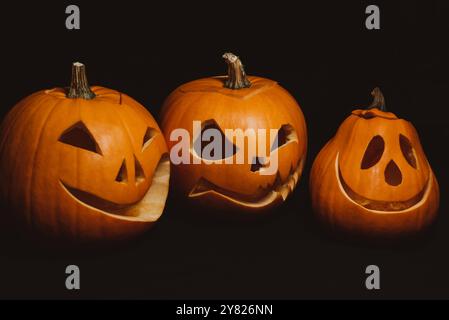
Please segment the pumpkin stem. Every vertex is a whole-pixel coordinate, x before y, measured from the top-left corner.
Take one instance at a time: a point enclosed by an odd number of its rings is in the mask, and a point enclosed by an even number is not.
[[[380,89],[380,88],[377,87],[372,90],[371,94],[373,97],[373,101],[369,107],[368,108],[368,109],[377,108],[382,111],[386,111],[385,100],[384,96]]]
[[[88,83],[86,75],[85,65],[76,61],[72,66],[72,73],[71,84],[68,89],[67,98],[74,99],[79,98],[89,100],[93,99],[97,96],[91,90]]]
[[[251,82],[247,78],[243,65],[238,56],[231,53],[226,53],[222,56],[224,59],[228,66],[228,76],[224,84],[224,88],[234,89],[238,89],[247,88],[251,86]]]

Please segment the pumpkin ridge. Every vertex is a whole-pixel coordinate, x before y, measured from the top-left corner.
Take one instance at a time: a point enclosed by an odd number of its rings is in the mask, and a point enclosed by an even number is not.
[[[126,133],[126,135],[130,144],[130,146],[133,146],[134,145],[134,141],[132,140],[130,132],[128,128],[123,120],[120,110],[115,110],[114,108],[110,108],[114,110],[114,112],[116,115]],[[131,173],[126,173],[132,178],[128,182],[133,184],[134,187],[135,183],[135,172]],[[129,170],[129,168],[130,164],[127,164],[127,170]],[[133,162],[126,161],[126,157],[125,156],[125,160],[127,163],[131,163]],[[134,150],[132,150],[133,156],[134,154]]]
[[[19,120],[22,116],[26,116],[26,120],[32,119],[39,110],[41,106],[45,100],[43,96],[40,100],[36,105],[32,105],[29,107],[26,105],[23,106],[23,112],[17,115]],[[18,160],[13,162],[12,166],[13,166],[9,173],[9,178],[5,185],[7,185],[5,199],[9,199],[11,196],[11,192],[15,192],[11,186],[13,179],[15,178],[12,172],[15,172],[16,168],[19,164]],[[28,121],[17,121],[11,125],[11,130],[17,130],[17,127],[24,131],[26,130],[21,128],[21,124]],[[12,152],[14,155],[13,159],[19,159],[20,149],[18,148],[14,148]],[[7,143],[10,144],[10,140],[6,141],[3,147],[7,146]],[[30,107],[35,107],[29,112]]]
[[[178,123],[184,119],[185,115],[189,112],[193,105],[194,105],[201,101],[203,97],[199,94],[194,100],[193,98],[191,102],[190,99],[187,104],[183,105],[177,113],[176,111],[178,118],[174,119],[173,123]],[[167,136],[167,140],[170,145],[172,142],[169,138],[171,137]],[[171,110],[167,110],[174,114],[176,114]],[[166,114],[165,118],[167,119],[169,118]],[[162,121],[161,126],[165,125]],[[178,97],[175,99],[177,100],[180,98]],[[173,128],[176,129],[178,128]]]
[[[115,104],[120,104],[122,97],[122,93],[116,90],[101,86],[95,85],[91,87],[92,92],[96,95],[95,99],[91,99],[90,102],[109,102]],[[45,94],[59,99],[66,100],[70,98],[66,98],[66,88],[56,87],[50,89],[42,90]],[[69,99],[71,100],[75,100],[77,99]]]
[[[289,103],[292,102],[297,103],[295,98],[285,89],[281,86],[276,83],[276,85],[269,88],[271,92],[269,95],[266,91],[263,98],[270,100],[273,105],[276,105],[277,101],[284,99],[287,97],[291,100]],[[283,104],[283,113],[287,113],[289,116],[286,118],[291,118],[296,120],[297,122],[294,127],[295,131],[297,131],[296,124],[303,125],[304,127],[304,132],[306,135],[306,141],[307,139],[307,127],[304,119],[304,115],[300,108],[291,109],[285,107],[285,104]],[[279,88],[283,91],[274,90],[274,88]],[[300,132],[297,132],[298,137]],[[307,144],[305,146],[307,149]]]
[[[49,111],[45,118],[39,131],[39,136],[34,151],[31,162],[31,173],[32,171],[29,184],[26,188],[29,190],[25,193],[28,194],[28,199],[29,203],[26,207],[28,212],[26,213],[29,217],[30,225],[32,229],[34,228],[33,207],[34,199],[32,192],[35,181],[35,176],[34,171],[36,163],[36,159],[40,150],[40,146],[42,142],[44,131],[50,118],[54,113],[62,102],[63,101],[56,101]]]
[[[398,120],[405,120],[400,118],[391,116],[375,115],[374,118],[382,118],[388,120],[393,120],[391,121]],[[351,112],[351,115],[353,115],[368,121],[371,119],[365,119],[362,113],[358,113],[356,112],[360,110],[356,110]]]
[[[219,75],[218,77],[206,78],[201,79],[192,81],[191,82],[181,86],[178,90],[184,94],[220,94],[230,98],[241,100],[248,100],[253,97],[262,93],[278,85],[276,81],[271,80],[252,76],[249,76],[250,79],[262,79],[268,83],[259,84],[257,81],[249,88],[244,88],[237,91],[235,90],[222,87],[217,87],[210,85],[205,84],[203,88],[198,89],[190,88],[184,88],[189,86],[189,84],[195,84],[196,81],[208,80],[213,79],[225,79]]]
[[[343,144],[341,145],[342,151],[345,151],[346,148],[351,149],[352,144],[354,143],[356,132],[356,131],[360,129],[358,128],[362,123],[360,119],[356,120],[351,127],[351,129],[350,133],[348,133],[346,137],[347,139],[348,140],[344,141],[344,146]],[[364,146],[366,150],[366,147],[369,145],[367,144],[368,145]],[[335,141],[338,142],[338,140]]]

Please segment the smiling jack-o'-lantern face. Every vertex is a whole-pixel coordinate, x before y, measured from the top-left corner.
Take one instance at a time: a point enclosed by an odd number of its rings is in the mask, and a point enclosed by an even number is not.
[[[56,89],[37,92],[21,101],[6,118],[2,127],[0,169],[4,178],[0,193],[8,205],[14,209],[14,214],[32,228],[51,236],[59,236],[82,240],[111,239],[123,238],[144,231],[162,214],[168,190],[169,163],[165,141],[155,121],[146,109],[126,95],[113,90],[100,87],[89,88],[86,81],[83,85],[91,98],[79,94],[69,98],[65,89]],[[85,70],[81,64],[75,64],[74,74]]]
[[[307,138],[305,122],[301,110],[292,96],[275,82],[271,80],[252,76],[246,77],[239,59],[230,53],[223,55],[229,65],[229,77],[217,77],[202,79],[190,82],[179,87],[167,98],[162,111],[161,126],[170,150],[179,142],[171,139],[172,132],[179,128],[187,130],[192,138],[189,154],[191,164],[178,164],[173,166],[176,189],[190,199],[207,206],[254,211],[270,207],[285,200],[297,184],[303,169],[307,145]],[[209,143],[204,141],[210,128],[219,133],[223,148],[221,155],[204,156]],[[244,134],[248,130],[255,134],[254,139],[239,139],[235,136],[240,132]],[[195,137],[194,122],[200,123],[199,135]],[[272,173],[270,167],[276,161],[278,167]],[[265,145],[260,149],[254,145]],[[226,152],[226,144],[231,151]],[[244,163],[237,160],[244,158]]]
[[[438,185],[420,143],[417,133],[412,124],[405,120],[397,118],[393,113],[379,109],[384,103],[380,90],[374,89],[375,105],[367,110],[355,110],[344,122],[339,129],[336,136],[326,145],[317,157],[312,168],[311,183],[312,202],[317,213],[325,220],[333,225],[366,234],[396,234],[417,231],[429,224],[436,215],[439,195]]]

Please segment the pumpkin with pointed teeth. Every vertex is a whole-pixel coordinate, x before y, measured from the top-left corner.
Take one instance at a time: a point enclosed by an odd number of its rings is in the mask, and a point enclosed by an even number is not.
[[[274,81],[262,77],[247,76],[239,57],[227,52],[223,57],[228,65],[228,75],[197,80],[182,85],[173,92],[164,103],[161,119],[161,127],[165,135],[173,161],[181,150],[178,146],[182,139],[177,133],[181,128],[191,139],[190,145],[183,149],[186,160],[172,166],[175,189],[188,199],[211,208],[222,208],[256,212],[284,202],[295,187],[302,173],[306,156],[307,144],[306,124],[301,109],[293,97],[284,89]],[[210,142],[215,142],[219,138],[218,150],[209,150]],[[195,123],[199,125],[195,131]]]

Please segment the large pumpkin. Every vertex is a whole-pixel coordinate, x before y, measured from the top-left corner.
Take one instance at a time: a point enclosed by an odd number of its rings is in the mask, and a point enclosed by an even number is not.
[[[437,181],[423,151],[417,132],[411,123],[399,118],[395,114],[385,111],[383,94],[376,88],[372,93],[375,101],[367,110],[354,110],[340,127],[337,133],[320,152],[314,162],[311,174],[310,185],[313,207],[321,219],[331,226],[361,234],[374,236],[379,235],[391,236],[418,232],[431,223],[436,216],[439,203],[439,190]]]
[[[71,240],[98,240],[121,239],[141,232],[150,227],[162,213],[168,192],[169,166],[166,144],[156,122],[144,107],[123,93],[102,87],[89,87],[86,79],[84,66],[76,62],[73,66],[72,84],[68,90],[60,88],[40,91],[29,96],[18,103],[4,119],[0,133],[0,172],[2,179],[0,186],[0,198],[9,209],[6,213],[31,229],[47,236],[67,238]]]
[[[246,75],[240,59],[231,53],[227,53],[222,56],[228,64],[228,75],[200,79],[181,85],[165,101],[161,117],[161,126],[172,154],[175,146],[180,142],[173,133],[180,128],[187,131],[192,140],[187,156],[190,162],[173,165],[174,188],[188,198],[206,206],[249,211],[258,211],[283,202],[295,187],[301,175],[305,160],[307,145],[306,125],[301,109],[293,97],[273,80]],[[222,135],[223,147],[228,142],[232,147],[230,153],[223,152],[221,156],[209,158],[203,152],[208,145],[204,141],[206,129],[214,129]],[[239,139],[229,131],[245,132],[249,130],[257,134],[256,140],[251,140],[258,145],[265,145],[265,151],[258,147],[253,150],[249,139]],[[200,135],[194,135],[193,122],[201,124]],[[267,168],[277,161],[277,170],[270,172]],[[244,162],[237,161],[244,154]],[[203,143],[197,143],[200,137]],[[270,135],[270,129],[275,133]]]

